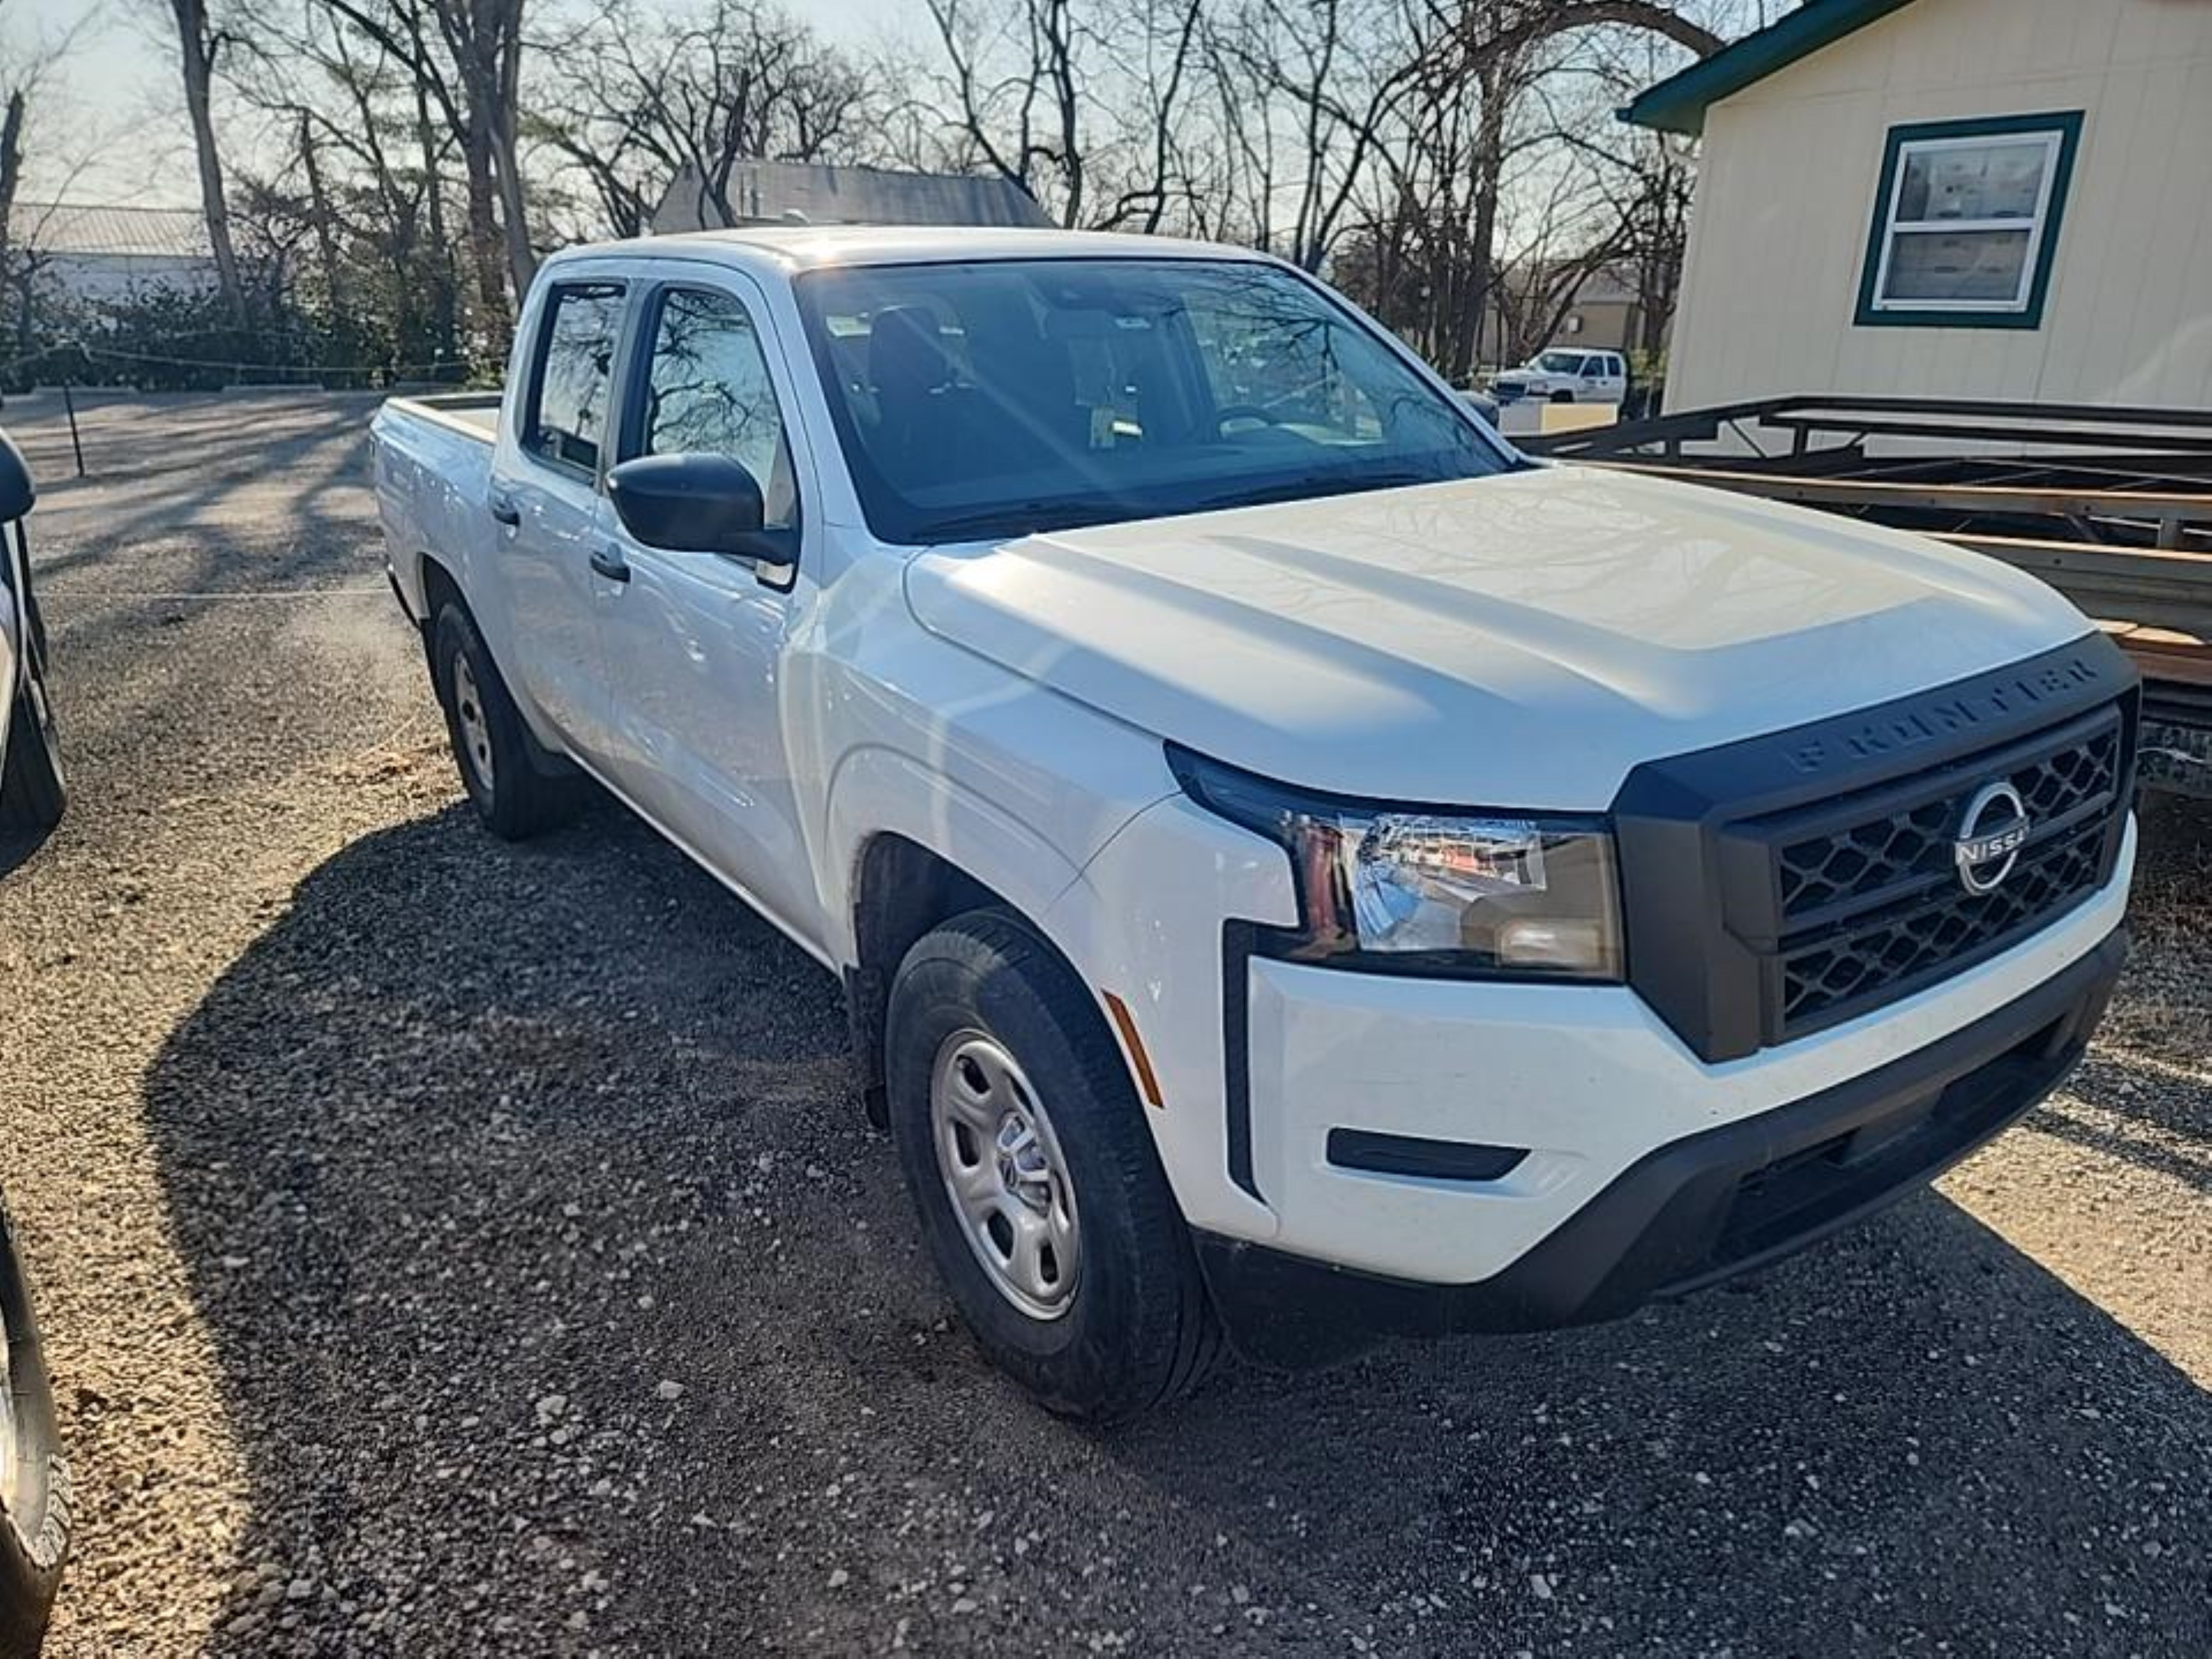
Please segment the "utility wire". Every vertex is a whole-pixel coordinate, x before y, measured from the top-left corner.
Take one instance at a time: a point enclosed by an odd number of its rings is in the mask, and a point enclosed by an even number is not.
[[[222,371],[231,373],[281,374],[311,377],[352,374],[401,376],[463,370],[472,377],[477,366],[470,359],[442,359],[422,363],[323,364],[288,364],[201,358],[128,351],[107,347],[73,343],[49,347],[0,364],[0,374],[9,373],[52,358],[71,354],[90,360]]]

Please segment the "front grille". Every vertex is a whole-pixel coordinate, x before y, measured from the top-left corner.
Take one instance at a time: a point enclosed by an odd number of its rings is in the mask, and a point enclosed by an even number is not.
[[[1958,790],[1887,807],[1869,818],[1784,847],[1779,856],[1780,902],[1785,921],[1795,923],[1839,903],[1935,877],[1948,877],[1954,870],[1953,843],[1972,793],[1996,775],[1976,772]],[[2047,826],[2073,813],[2086,802],[2109,796],[2118,779],[2121,732],[2115,719],[2019,766],[2009,774],[2034,823]]]
[[[1747,917],[1746,938],[1765,940],[1766,1041],[1787,1041],[1914,991],[2027,937],[2094,892],[2104,879],[2113,821],[2121,810],[2125,753],[2121,710],[2111,705],[2024,740],[1856,794],[1739,826],[1738,832],[1773,850],[1769,915]],[[2033,834],[1996,890],[1977,896],[1960,880],[1954,850],[1970,801],[1982,787],[2008,779],[2024,800]]]
[[[2036,656],[1875,705],[1636,766],[1613,799],[1628,982],[1694,1054],[1709,1064],[1738,1060],[1923,990],[2049,926],[2110,881],[2124,842],[2140,715],[2140,679],[2110,638],[2094,632]],[[1956,865],[1957,845],[1976,797],[2002,778],[2020,793],[2031,830],[2005,879],[1985,896],[1968,893]],[[2004,828],[1984,813],[1973,827],[1984,834]]]
[[[2100,822],[2059,842],[2048,842],[2025,852],[2004,884],[1993,892],[1975,896],[1955,885],[1877,921],[1782,954],[1782,1023],[1785,1035],[1795,1035],[1819,1018],[1903,982],[1922,980],[1934,970],[2027,933],[2095,890],[2099,884],[2103,825]]]

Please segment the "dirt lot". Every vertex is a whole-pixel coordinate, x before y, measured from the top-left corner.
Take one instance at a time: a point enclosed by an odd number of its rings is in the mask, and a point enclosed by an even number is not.
[[[206,399],[95,406],[85,422],[94,481],[65,483],[67,439],[50,404],[3,413],[52,483],[35,529],[76,797],[61,833],[0,880],[0,1170],[38,1275],[80,1506],[54,1655],[940,1653],[2176,1655],[2212,1650],[2212,944],[2203,887],[2212,817],[2162,810],[2148,823],[2136,963],[2105,1042],[2072,1089],[1927,1196],[1741,1289],[1572,1334],[1402,1348],[1318,1377],[1233,1372],[1176,1413],[1114,1436],[1079,1432],[1034,1412],[981,1366],[926,1270],[887,1146],[864,1128],[846,1076],[833,981],[615,808],[526,849],[497,845],[465,819],[414,647],[382,586],[357,399]]]

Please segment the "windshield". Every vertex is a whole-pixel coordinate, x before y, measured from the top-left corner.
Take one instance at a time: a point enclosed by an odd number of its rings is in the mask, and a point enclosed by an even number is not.
[[[1050,259],[828,270],[808,274],[797,285],[809,340],[871,529],[884,540],[913,544],[993,536],[1496,473],[1510,463],[1467,416],[1317,287],[1274,266],[1237,261]]]
[[[1577,374],[1583,371],[1583,358],[1582,354],[1553,350],[1540,354],[1535,361],[1534,366],[1546,373],[1563,374]]]

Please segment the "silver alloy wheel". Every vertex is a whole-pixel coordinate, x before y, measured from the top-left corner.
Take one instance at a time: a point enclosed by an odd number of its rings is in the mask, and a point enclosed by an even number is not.
[[[478,781],[489,791],[495,787],[491,736],[487,716],[466,652],[455,653],[453,672],[453,696],[466,758]]]
[[[1075,1199],[1063,1157],[1042,1102],[1012,1054],[993,1037],[970,1028],[953,1033],[941,1047],[933,1070],[931,1099],[933,1139],[945,1189],[969,1246],[994,1285],[1017,1309],[1035,1320],[1057,1319],[1071,1307],[1080,1274],[1079,1235]]]

